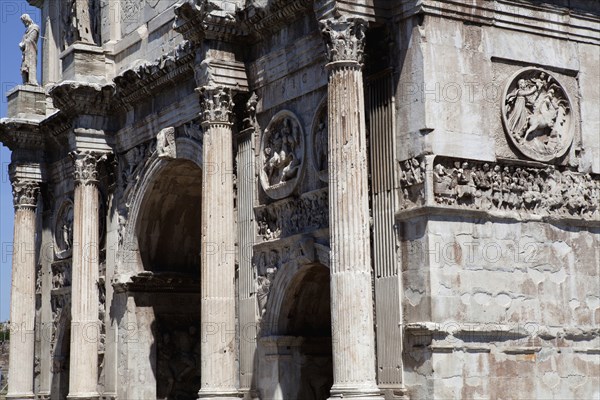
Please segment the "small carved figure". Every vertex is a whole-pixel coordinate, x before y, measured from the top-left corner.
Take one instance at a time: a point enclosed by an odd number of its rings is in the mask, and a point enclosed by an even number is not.
[[[328,137],[327,118],[327,114],[323,113],[320,118],[315,136],[316,156],[316,161],[317,167],[319,171],[324,171],[328,169]]]
[[[22,52],[22,59],[21,72],[23,80],[23,84],[28,85],[38,85],[37,76],[37,62],[38,48],[37,44],[40,32],[40,27],[34,23],[30,16],[27,14],[22,14],[21,20],[27,29],[19,45]]]
[[[529,117],[529,113],[527,109],[527,97],[535,93],[536,93],[536,86],[527,86],[527,81],[521,78],[518,82],[518,88],[516,89],[508,95],[506,100],[511,106],[509,113],[510,115],[508,119],[509,129],[518,136],[526,129]]]
[[[175,158],[175,130],[172,126],[164,129],[159,132],[157,136],[156,149],[158,157]]]
[[[530,136],[534,131],[548,128],[552,129],[558,114],[558,107],[557,101],[554,96],[554,89],[550,89],[542,98],[541,100],[534,109],[534,112],[529,119],[529,127],[524,135],[524,140],[530,139]]]
[[[65,258],[72,248],[73,242],[73,220],[74,216],[73,211],[73,204],[67,200],[59,210],[55,226],[55,235],[57,255],[61,258]]]

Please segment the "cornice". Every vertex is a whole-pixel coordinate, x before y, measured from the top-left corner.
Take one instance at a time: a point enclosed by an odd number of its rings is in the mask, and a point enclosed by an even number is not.
[[[72,119],[67,116],[64,112],[60,111],[56,111],[40,123],[40,127],[43,132],[48,134],[51,136],[56,138],[64,134],[70,130],[73,126]]]
[[[419,14],[463,21],[476,24],[499,27],[499,28],[584,43],[600,44],[600,13],[587,12],[579,8],[565,6],[548,2],[543,3],[523,0],[500,0],[477,2],[470,4],[457,0],[413,0],[398,2],[390,13],[396,21],[402,20]]]
[[[247,32],[238,16],[224,11],[218,5],[211,1],[207,1],[187,0],[175,7],[174,11],[176,15],[175,21],[173,25],[173,29],[178,32],[187,40],[197,45],[205,39],[210,39],[228,42],[233,42],[239,39],[247,36]]]
[[[312,8],[313,0],[276,0],[271,2],[265,7],[258,7],[252,4],[238,13],[239,17],[243,22],[248,32],[257,36],[261,37],[277,31],[287,25],[300,14],[312,12]]]
[[[208,14],[203,25],[205,38],[208,39],[218,40],[228,42],[234,42],[237,40],[246,38],[248,35],[248,31],[246,27],[242,25],[241,21],[237,17],[230,15],[218,15]]]
[[[0,141],[12,151],[23,149],[34,150],[39,150],[44,148],[44,140],[40,130],[40,122],[30,120],[14,118],[5,118],[0,120]]]
[[[64,81],[52,86],[49,91],[49,95],[52,97],[54,106],[61,110],[66,114],[73,116],[78,115],[97,115],[104,116],[108,114],[112,106],[113,99],[115,94],[115,85],[111,83],[102,84],[73,81]]]
[[[114,82],[116,86],[116,96],[119,101],[127,106],[134,104],[159,90],[165,86],[194,75],[194,71],[193,67],[195,55],[194,47],[190,41],[186,41],[180,45],[172,52],[151,63],[146,63],[138,65],[124,71],[114,78]]]

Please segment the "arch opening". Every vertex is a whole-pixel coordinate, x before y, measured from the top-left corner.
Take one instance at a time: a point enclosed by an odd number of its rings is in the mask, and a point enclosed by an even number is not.
[[[145,364],[137,366],[139,373],[155,380],[156,385],[148,385],[141,396],[145,398],[188,400],[195,400],[200,387],[200,273],[202,171],[194,162],[183,160],[170,160],[157,171],[145,190],[134,226],[141,264],[139,273],[133,279],[132,292],[136,306],[135,317],[139,326],[146,327],[143,335],[151,339]]]
[[[138,246],[144,270],[158,274],[163,273],[186,275],[198,279],[200,275],[201,227],[201,203],[202,187],[201,170],[193,163],[189,161],[172,161],[159,172],[156,177],[149,186],[143,200],[136,226],[136,235],[138,239]]]
[[[291,357],[280,361],[280,370],[282,389],[287,398],[301,400],[328,400],[333,381],[330,294],[330,272],[328,268],[320,264],[302,267],[286,291],[279,316],[278,327],[281,343],[290,349]]]

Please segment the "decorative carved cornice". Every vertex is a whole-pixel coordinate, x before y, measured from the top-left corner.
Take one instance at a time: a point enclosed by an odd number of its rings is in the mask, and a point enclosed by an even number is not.
[[[200,42],[204,39],[204,21],[209,13],[217,7],[215,5],[207,0],[186,0],[174,7],[174,11],[176,16],[173,26],[173,29],[178,32],[187,40],[196,44]]]
[[[15,210],[22,209],[26,209],[35,210],[37,203],[39,191],[39,182],[31,180],[24,180],[16,179],[12,181],[13,201]]]
[[[98,167],[98,163],[107,159],[106,154],[99,153],[88,151],[75,151],[69,154],[73,158],[74,164],[74,180],[76,184],[80,185],[97,184],[99,179]]]
[[[226,124],[230,126],[234,104],[232,98],[231,88],[223,87],[203,87],[198,89],[201,99],[201,119],[202,125],[219,124]]]
[[[151,63],[145,63],[137,65],[124,71],[114,78],[116,86],[116,96],[124,105],[130,105],[148,97],[164,87],[178,81],[183,80],[193,75],[193,64],[195,53],[191,42],[187,41],[178,46],[176,49]]]
[[[13,151],[20,149],[42,150],[44,146],[44,139],[40,132],[39,126],[39,122],[20,119],[5,118],[5,119],[0,120],[0,142]]]
[[[341,63],[346,64],[350,63],[360,65],[363,63],[366,32],[367,26],[366,21],[360,18],[354,18],[340,17],[338,18],[331,18],[320,21],[320,27],[327,49],[328,59],[330,63]]]
[[[299,15],[311,11],[312,0],[276,0],[271,2],[265,7],[258,7],[254,5],[249,6],[239,13],[240,17],[243,21],[249,32],[257,34],[259,36],[264,36],[268,34],[279,30],[283,27],[289,25],[290,21],[294,19]]]
[[[51,135],[56,138],[70,131],[73,126],[72,119],[70,118],[63,112],[58,111],[48,117],[40,123],[40,127],[43,132]]]
[[[49,89],[49,94],[53,100],[55,107],[70,115],[107,115],[112,105],[112,101],[115,94],[115,87],[114,83],[104,84],[88,83],[72,81],[65,81],[55,85]]]
[[[173,25],[173,29],[178,32],[187,40],[195,44],[199,44],[204,38],[226,41],[232,41],[236,39],[248,35],[237,16],[223,11],[217,4],[209,0],[186,0],[175,7],[174,11],[177,16]]]

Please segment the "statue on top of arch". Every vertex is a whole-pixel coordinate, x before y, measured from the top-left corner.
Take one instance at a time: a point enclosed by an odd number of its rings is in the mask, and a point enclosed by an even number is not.
[[[64,32],[63,31],[64,46],[67,47],[77,42],[94,45],[98,44],[99,40],[99,23],[100,9],[99,0],[63,0]]]

